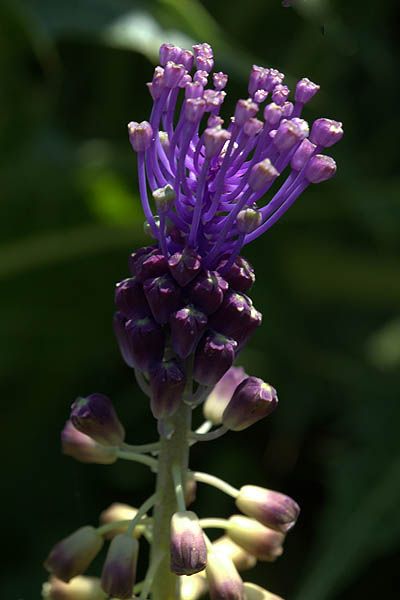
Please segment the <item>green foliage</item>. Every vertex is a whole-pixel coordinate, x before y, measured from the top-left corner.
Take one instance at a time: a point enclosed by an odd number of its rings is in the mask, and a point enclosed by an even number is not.
[[[4,472],[6,509],[5,530],[8,551],[3,571],[2,594],[8,598],[37,598],[45,574],[39,564],[54,541],[82,524],[96,522],[98,513],[114,500],[139,504],[153,480],[145,468],[117,463],[115,467],[85,466],[59,455],[59,434],[75,396],[96,391],[111,395],[134,444],[156,439],[147,403],[119,356],[111,329],[114,283],[127,275],[128,253],[146,242],[138,193],[134,156],[126,138],[125,123],[146,118],[151,107],[146,87],[160,42],[210,41],[215,47],[217,69],[231,73],[224,117],[228,118],[235,98],[245,95],[246,80],[252,61],[286,71],[289,84],[306,75],[321,84],[321,91],[306,111],[306,119],[327,116],[344,121],[345,137],[331,152],[340,166],[333,181],[310,188],[278,225],[245,251],[259,275],[251,297],[264,316],[264,324],[240,360],[249,373],[265,378],[279,390],[280,406],[268,423],[193,450],[192,464],[201,471],[210,468],[236,485],[251,483],[275,487],[296,497],[303,509],[301,520],[288,538],[285,555],[275,564],[256,569],[257,582],[293,600],[323,600],[391,597],[396,548],[400,537],[400,462],[398,441],[400,336],[399,319],[398,237],[400,217],[397,134],[399,123],[396,90],[396,2],[299,0],[285,10],[278,1],[120,0],[4,0],[0,5],[0,121],[2,201],[0,205],[1,366],[2,370]],[[199,513],[214,505],[216,517],[234,509],[229,500],[202,488],[199,492]]]

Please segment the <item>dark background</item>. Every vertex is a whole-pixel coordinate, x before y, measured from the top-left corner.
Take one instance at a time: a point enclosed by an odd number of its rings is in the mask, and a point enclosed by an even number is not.
[[[343,121],[346,135],[330,152],[339,164],[334,180],[308,189],[279,224],[243,252],[256,268],[257,280],[251,295],[265,322],[240,358],[248,373],[262,377],[279,390],[280,407],[266,422],[193,449],[191,464],[194,469],[209,470],[238,486],[250,482],[290,493],[302,506],[302,516],[287,540],[284,555],[274,564],[261,563],[248,578],[291,600],[348,600],[393,597],[400,529],[399,383],[400,343],[398,238],[400,218],[398,155],[399,124],[396,43],[399,12],[398,2],[297,0],[287,9],[277,0],[165,0],[138,2],[131,0],[1,0],[0,5],[0,150],[1,154],[0,253],[2,429],[3,547],[1,598],[21,600],[38,599],[46,574],[41,564],[53,543],[85,523],[96,524],[98,513],[115,499],[139,505],[152,490],[153,477],[144,466],[119,462],[113,466],[82,465],[60,454],[59,436],[74,397],[97,391],[111,396],[134,444],[156,440],[155,426],[146,401],[120,357],[111,329],[114,283],[127,276],[127,256],[146,241],[138,193],[135,156],[127,140],[126,122],[149,118],[151,103],[145,84],[151,77],[160,42],[173,40],[189,48],[192,42],[207,41],[215,47],[216,69],[231,73],[223,112],[227,119],[237,98],[246,97],[248,75],[253,62],[285,71],[289,87],[304,75],[321,84],[321,90],[303,113],[310,121],[322,115]],[[235,511],[231,500],[218,492],[201,486],[194,509],[202,516],[223,516]]]

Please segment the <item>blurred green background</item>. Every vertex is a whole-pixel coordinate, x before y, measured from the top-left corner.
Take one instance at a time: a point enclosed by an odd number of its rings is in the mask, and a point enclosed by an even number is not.
[[[207,41],[215,47],[216,69],[231,73],[223,112],[228,119],[237,98],[246,97],[248,73],[253,62],[285,71],[289,87],[304,75],[321,84],[321,91],[304,110],[305,119],[327,116],[344,122],[345,137],[331,152],[339,166],[334,180],[308,189],[284,218],[262,238],[244,250],[259,276],[251,294],[265,321],[239,360],[250,374],[262,377],[278,389],[281,404],[272,417],[246,431],[192,449],[192,468],[211,471],[239,486],[250,482],[290,493],[302,506],[302,517],[287,539],[285,553],[275,564],[260,563],[247,577],[290,600],[348,600],[392,597],[400,534],[399,375],[400,353],[400,283],[398,258],[400,219],[398,152],[399,115],[396,77],[399,6],[397,1],[349,0],[300,0],[283,9],[280,0],[146,0],[1,0],[0,5],[0,150],[1,154],[0,255],[3,487],[3,549],[1,596],[10,600],[38,599],[46,574],[41,564],[52,544],[82,524],[97,522],[98,513],[116,499],[138,505],[152,489],[153,475],[143,466],[119,462],[113,466],[82,465],[60,454],[59,436],[74,397],[97,391],[111,396],[134,444],[157,438],[148,404],[119,355],[111,328],[114,283],[128,275],[127,258],[132,250],[146,243],[138,193],[135,156],[126,137],[127,121],[147,119],[152,105],[144,82],[150,80],[160,42],[173,41],[188,47],[194,42]],[[199,489],[195,510],[202,516],[224,516],[234,510],[230,499],[208,487]]]

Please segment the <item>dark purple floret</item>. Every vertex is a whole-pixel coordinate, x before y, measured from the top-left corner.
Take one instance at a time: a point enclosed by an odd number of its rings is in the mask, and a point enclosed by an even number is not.
[[[240,256],[238,256],[228,270],[225,269],[228,263],[228,258],[223,259],[218,266],[218,270],[222,273],[224,278],[235,291],[242,292],[249,290],[255,281],[255,275],[253,267],[247,260]]]
[[[180,251],[175,253],[169,258],[168,263],[171,274],[181,287],[185,286],[196,277],[201,268],[201,256],[193,249],[187,247]]]
[[[201,339],[195,351],[193,375],[194,379],[200,384],[209,386],[215,385],[232,365],[235,358],[235,351],[237,347],[237,342],[233,339],[213,331],[207,331]]]
[[[223,424],[228,428],[235,431],[240,431],[250,426],[259,420],[269,415],[277,407],[278,399],[275,389],[257,377],[248,377],[237,387],[230,401],[224,411],[222,418]]]
[[[125,436],[124,428],[120,422],[111,402],[108,397],[102,394],[94,393],[85,398],[79,396],[72,405],[70,419],[75,428],[93,439],[100,444],[106,445],[117,446],[123,443]]]
[[[187,306],[172,314],[170,318],[171,336],[171,342],[173,349],[182,359],[186,358],[192,353],[207,325],[207,316],[203,313],[192,306]]]
[[[219,310],[210,317],[210,325],[217,331],[236,340],[239,345],[246,336],[247,336],[251,318],[251,314],[252,304],[250,299],[243,294],[233,291],[228,291],[225,296],[222,304]]]
[[[153,415],[156,419],[167,419],[173,415],[179,406],[181,402],[186,383],[186,376],[182,366],[178,361],[172,359],[162,363],[156,368],[149,372],[149,380],[152,393],[151,398],[151,408]]]
[[[224,294],[228,289],[229,286],[226,280],[216,271],[203,270],[193,282],[188,286],[187,291],[189,299],[205,313],[209,315],[215,312],[222,303]]]
[[[148,279],[164,275],[168,270],[168,264],[164,255],[157,248],[147,253],[141,253],[134,264],[134,270],[138,280],[143,283]],[[136,255],[135,252],[132,262]]]
[[[157,323],[162,324],[166,323],[169,319],[170,315],[177,310],[180,305],[181,291],[179,286],[169,274],[167,274],[162,276],[146,280],[144,284],[144,292],[152,312],[153,316]]]
[[[151,314],[150,308],[147,302],[143,289],[143,285],[135,276],[124,280],[116,284],[115,297],[115,303],[119,311],[128,319],[136,318],[140,318]]]
[[[134,367],[147,371],[155,367],[162,359],[164,351],[164,345],[165,335],[161,327],[150,317],[146,317],[136,320],[128,320],[125,326],[131,359]]]

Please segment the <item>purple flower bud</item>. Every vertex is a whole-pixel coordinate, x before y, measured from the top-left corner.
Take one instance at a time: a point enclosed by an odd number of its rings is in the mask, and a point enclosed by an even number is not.
[[[144,371],[148,371],[156,366],[162,359],[164,348],[164,341],[165,337],[162,328],[150,317],[146,317],[136,320],[131,320],[127,321],[125,328],[129,345],[130,354],[135,367],[137,367]]]
[[[292,120],[288,120],[284,119],[280,124],[273,141],[274,145],[280,153],[290,150],[293,146],[304,138],[304,129],[302,128]]]
[[[185,286],[196,277],[201,268],[201,257],[193,248],[185,247],[182,251],[176,253],[169,258],[168,263],[171,274],[181,287]]]
[[[211,72],[212,68],[213,68],[214,62],[213,58],[209,58],[203,55],[200,55],[196,57],[196,68],[199,70],[206,71],[207,73]]]
[[[212,58],[213,56],[213,51],[211,46],[207,43],[199,43],[201,44],[193,45],[193,48],[196,59],[199,56],[204,56],[208,58]]]
[[[246,600],[284,600],[282,597],[278,596],[259,586],[253,583],[248,582],[244,582],[244,586],[245,596]],[[282,6],[290,6],[290,4],[285,4],[282,1]],[[295,0],[291,0],[291,4],[292,2]],[[285,1],[288,2],[288,0]]]
[[[339,141],[343,136],[342,123],[334,120],[324,118],[320,118],[313,122],[310,138],[311,142],[321,147],[330,147]]]
[[[154,100],[158,99],[161,95],[165,87],[164,82],[164,68],[157,66],[155,69],[153,77],[152,82],[147,84],[150,92],[153,99]]]
[[[171,566],[171,571],[179,575],[190,575],[201,571],[205,568],[207,561],[207,549],[203,533],[197,515],[191,511],[183,511],[174,513],[171,519],[171,544],[170,548]]]
[[[165,43],[160,46],[159,52],[159,59],[161,66],[165,67],[170,60],[175,63],[179,63],[181,59],[182,53],[182,49],[175,45],[170,43]]]
[[[166,154],[168,154],[170,150],[170,143],[168,134],[164,131],[159,131],[159,138],[162,146]]]
[[[153,136],[153,131],[151,125],[146,121],[142,121],[140,124],[133,121],[128,124],[129,139],[132,145],[133,149],[137,152],[143,152],[147,150],[151,143]]]
[[[237,544],[262,561],[273,561],[282,554],[283,550],[282,546],[285,536],[281,533],[264,526],[257,521],[250,518],[239,515],[233,515],[228,519],[232,526],[227,531],[228,536]]]
[[[214,548],[214,549],[228,557],[239,571],[251,569],[257,564],[257,558],[239,546],[227,536],[223,536],[212,543]]]
[[[309,126],[307,121],[303,119],[296,117],[295,117],[291,119],[291,122],[298,126],[300,130],[301,134],[301,138],[304,139],[308,137],[309,133]]]
[[[263,68],[253,64],[252,70],[250,76],[248,90],[250,96],[253,96],[257,90],[262,89],[265,80],[268,75],[268,69]]]
[[[80,462],[102,464],[111,464],[117,461],[117,448],[112,446],[104,446],[99,444],[91,438],[76,429],[70,420],[68,420],[61,434],[62,450],[63,454],[71,456]]]
[[[220,276],[217,271],[213,271],[203,270],[198,276],[188,287],[187,291],[189,299],[205,313],[209,315],[215,312],[222,303],[224,294],[228,289],[228,284],[226,280]]]
[[[282,118],[286,118],[289,119],[293,113],[294,107],[293,103],[289,101],[285,102],[282,108]]]
[[[176,198],[176,194],[173,188],[170,184],[166,184],[164,187],[156,189],[152,193],[156,208],[159,215],[167,214],[174,204]]]
[[[185,73],[185,69],[184,65],[176,64],[170,60],[165,66],[164,75],[164,83],[167,88],[173,88],[178,87],[181,80]]]
[[[166,323],[168,321],[171,314],[178,309],[180,302],[181,291],[179,287],[171,276],[167,274],[162,276],[146,280],[144,284],[144,291],[152,312],[154,318],[157,323],[162,324]]]
[[[244,134],[250,137],[257,135],[262,129],[263,127],[263,122],[258,119],[255,118],[251,118],[244,124],[243,129]]]
[[[156,246],[152,245],[142,247],[137,250],[130,255],[129,260],[129,268],[132,275],[136,275],[136,266],[138,262],[144,260],[148,256],[158,250]]]
[[[242,257],[238,256],[228,271],[223,272],[227,261],[225,258],[218,266],[218,270],[225,273],[223,274],[225,279],[234,290],[240,292],[245,292],[252,286],[255,281],[255,276],[254,269],[248,261]]]
[[[259,104],[265,101],[268,95],[268,92],[264,90],[257,90],[254,95],[253,98],[254,101],[258,104]]]
[[[207,579],[209,587],[209,593],[211,600],[245,600],[243,582],[236,568],[231,560],[224,554],[217,550],[211,550],[208,555],[206,571]]]
[[[124,280],[116,284],[115,297],[114,297],[116,306],[123,315],[129,319],[132,318],[138,318],[146,316],[150,314],[150,309],[143,291],[143,287],[136,277],[132,277]]]
[[[275,69],[269,69],[268,73],[264,79],[263,82],[263,89],[267,90],[268,92],[272,92],[275,88],[276,86],[280,85],[284,78],[284,74]]]
[[[260,211],[255,208],[248,207],[241,210],[238,214],[236,220],[238,231],[241,233],[247,234],[252,232],[260,226],[262,221],[262,215]]]
[[[176,359],[172,359],[162,363],[155,369],[149,372],[149,380],[152,393],[151,402],[151,408],[153,415],[156,419],[167,419],[173,415],[181,403],[184,390],[186,383],[186,376],[184,371]]]
[[[235,357],[235,351],[237,347],[237,341],[213,331],[208,331],[201,339],[196,349],[194,361],[194,369],[193,378],[200,384],[209,386],[215,385],[232,365]]]
[[[42,589],[42,594],[43,600],[106,600],[107,596],[102,590],[100,584],[100,579],[95,577],[79,576],[73,578],[67,583],[66,583],[55,577],[51,576],[48,582],[44,583]]]
[[[207,316],[203,313],[190,306],[187,306],[172,314],[170,318],[171,334],[171,343],[174,350],[182,359],[187,358],[194,350],[199,340],[207,325]]]
[[[227,130],[222,129],[219,127],[214,127],[205,129],[204,134],[204,144],[207,158],[213,157],[219,154],[222,148],[226,142],[230,139],[231,135]]]
[[[240,431],[247,428],[268,415],[277,407],[278,399],[275,389],[258,378],[254,377],[249,377],[238,385],[230,401],[226,407],[223,414],[222,419],[224,426],[234,431]]]
[[[222,415],[236,388],[247,376],[247,375],[242,367],[231,367],[217,383],[207,398],[203,406],[203,412],[205,419],[209,420],[215,425],[222,425]]]
[[[320,86],[312,82],[307,78],[303,78],[297,83],[296,88],[295,97],[295,101],[304,104],[308,102],[318,91],[320,88]]]
[[[104,591],[111,596],[114,596],[120,599],[128,599],[132,598],[136,577],[136,566],[139,548],[138,540],[133,537],[122,534],[118,534],[111,542],[103,567],[101,578],[101,584]]]
[[[304,167],[308,160],[316,149],[316,145],[312,143],[306,137],[301,143],[295,152],[290,162],[292,168],[296,171],[300,171]]]
[[[210,325],[216,330],[223,334],[233,338],[236,342],[240,343],[247,334],[247,330],[250,320],[252,301],[245,295],[235,291],[228,291],[225,295],[223,302],[221,306],[216,313],[214,313],[210,319]]]
[[[194,57],[193,53],[189,50],[184,49],[186,50],[183,50],[180,56],[179,61],[175,60],[174,62],[178,62],[183,65],[188,72],[192,70],[194,62]]]
[[[258,105],[249,98],[246,100],[242,99],[237,102],[234,115],[234,121],[236,125],[241,126],[250,118],[254,117],[257,113],[259,109]]]
[[[203,96],[203,97],[206,102],[206,111],[211,113],[216,112],[222,104],[226,95],[225,91],[205,90]]]
[[[249,179],[249,186],[254,193],[260,191],[276,178],[280,174],[271,163],[270,159],[267,158],[262,161],[257,163],[252,167]]]
[[[264,111],[264,118],[266,122],[270,125],[275,125],[279,122],[282,117],[283,113],[283,107],[274,102],[271,102],[265,106]]]
[[[120,422],[111,402],[108,397],[102,394],[95,393],[90,395],[86,398],[78,397],[72,405],[70,419],[74,427],[100,444],[107,446],[118,446],[123,443],[125,436],[125,430]]]
[[[330,157],[325,155],[318,154],[311,157],[311,158],[307,164],[304,175],[306,179],[312,183],[319,183],[326,180],[330,179],[336,172],[336,164],[334,160]]]
[[[193,78],[194,81],[200,83],[203,87],[207,86],[209,73],[207,71],[203,70],[197,70]]]
[[[213,82],[216,90],[221,90],[225,88],[227,84],[228,79],[228,75],[225,74],[221,72],[217,72],[213,74]]]
[[[109,524],[125,520],[132,520],[138,512],[137,509],[129,505],[121,503],[113,503],[108,508],[101,512],[99,519],[101,525]],[[104,534],[105,539],[113,539],[116,535],[126,533],[128,525],[116,527],[116,528]],[[132,534],[137,538],[140,538],[141,534],[141,528],[136,526]]]
[[[202,98],[190,98],[186,100],[185,109],[185,116],[188,121],[195,123],[199,121],[202,117],[205,111],[206,107],[206,101]]]
[[[266,526],[286,534],[295,524],[300,512],[300,508],[296,502],[284,494],[257,486],[250,485],[246,485],[240,488],[240,493],[235,501],[236,505],[244,514],[255,519]]]
[[[44,563],[45,568],[51,573],[66,583],[75,576],[83,574],[102,547],[104,542],[102,536],[98,535],[95,528],[91,526],[84,526],[56,544],[52,550]]]
[[[281,106],[285,103],[288,97],[290,92],[289,88],[285,85],[280,85],[279,83],[274,89],[272,93],[272,101]]]
[[[189,83],[185,85],[185,96],[187,99],[202,98],[204,90],[203,85],[197,81]]]

